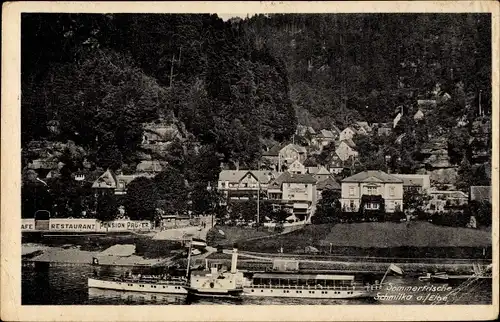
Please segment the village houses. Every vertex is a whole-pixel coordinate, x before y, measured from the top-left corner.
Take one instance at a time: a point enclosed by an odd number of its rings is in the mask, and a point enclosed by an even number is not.
[[[279,171],[283,171],[286,168],[296,160],[302,163],[306,160],[307,156],[307,151],[305,147],[295,144],[291,143],[282,148],[279,153],[278,158],[278,167]]]
[[[369,171],[364,171],[343,179],[341,183],[341,204],[343,209],[348,212],[358,212],[360,205],[364,204],[365,209],[376,210],[381,208],[381,203],[372,201],[364,203],[363,196],[380,196],[384,201],[384,207],[386,212],[392,212],[403,209],[403,180],[397,177],[378,170],[373,170]]]
[[[336,147],[335,151],[341,161],[346,161],[351,158],[357,158],[358,154],[355,144],[352,140],[353,139],[348,139],[340,141]]]
[[[92,185],[92,189],[97,193],[101,192],[110,192],[116,195],[125,195],[126,193],[128,184],[138,177],[142,177],[153,178],[155,175],[146,173],[129,175],[119,174],[115,174],[112,170],[108,169],[101,175],[96,179]]]
[[[256,198],[259,192],[267,192],[268,184],[277,177],[277,173],[272,171],[252,170],[222,170],[219,175],[218,184],[218,190],[223,194],[223,199],[222,204],[226,204],[226,200],[247,200],[251,198]]]
[[[321,149],[326,146],[333,142],[334,142],[338,135],[335,135],[333,131],[322,129],[320,132],[311,139],[311,144]]]
[[[357,134],[356,130],[352,127],[347,127],[340,133],[339,137],[339,141],[350,140]]]

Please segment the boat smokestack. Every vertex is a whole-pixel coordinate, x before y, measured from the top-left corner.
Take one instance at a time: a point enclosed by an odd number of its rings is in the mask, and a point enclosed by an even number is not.
[[[237,256],[238,258],[237,248],[233,248],[232,258],[231,263],[231,273],[236,273],[237,269]]]

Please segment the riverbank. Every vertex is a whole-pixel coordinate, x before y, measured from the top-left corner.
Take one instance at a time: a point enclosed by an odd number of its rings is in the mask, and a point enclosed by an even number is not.
[[[429,272],[447,272],[453,274],[464,274],[468,275],[473,273],[473,264],[475,263],[485,267],[491,263],[491,259],[484,259],[480,260],[470,259],[436,258],[432,259],[428,258],[381,258],[337,256],[300,256],[292,254],[276,254],[245,252],[240,252],[238,263],[238,268],[243,270],[268,272],[273,270],[273,259],[279,258],[283,260],[297,261],[299,270],[305,273],[343,273],[348,272],[352,273],[383,274],[391,264],[395,264],[404,270],[406,275],[420,275]],[[206,257],[209,265],[213,263],[221,264],[227,266],[231,264],[231,256],[228,250],[223,253],[213,253]]]
[[[171,264],[176,256],[176,253],[170,253],[170,257],[146,258],[135,253],[135,245],[115,245],[133,248],[133,252],[123,253],[122,248],[113,246],[103,251],[93,250],[83,250],[79,245],[50,246],[35,244],[22,244],[22,254],[24,262],[40,262],[57,263],[80,264],[88,264],[92,263],[94,258],[98,260],[99,265],[130,266],[147,266],[166,265]]]

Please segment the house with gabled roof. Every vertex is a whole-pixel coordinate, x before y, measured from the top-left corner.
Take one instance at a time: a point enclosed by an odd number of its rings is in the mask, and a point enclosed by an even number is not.
[[[267,160],[276,170],[280,170],[275,168],[279,167],[278,166],[279,160],[279,155],[280,151],[283,147],[283,146],[279,144],[275,144],[270,148],[262,153],[262,158],[263,160]]]
[[[318,182],[324,180],[330,177],[331,177],[331,173],[323,166],[320,166],[318,170],[313,173],[308,173],[311,174],[317,181]]]
[[[361,206],[365,210],[378,210],[384,208],[386,212],[392,212],[403,209],[403,180],[395,176],[391,175],[379,170],[371,170],[358,173],[342,180],[341,187],[341,202],[343,209],[347,212],[358,212]]]
[[[357,133],[357,132],[353,127],[349,126],[350,127],[346,127],[340,134],[339,137],[339,141],[348,140],[352,139]]]
[[[151,145],[164,143],[172,141],[176,139],[182,139],[182,135],[179,128],[174,124],[167,124],[163,122],[157,123],[153,122],[143,124],[143,130],[142,145]]]
[[[357,158],[358,154],[355,143],[350,139],[348,140],[343,140],[339,142],[335,150],[336,154],[337,154],[341,161],[345,161],[351,158]]]
[[[413,119],[418,122],[419,121],[420,121],[424,118],[424,114],[421,109],[418,109],[416,113],[414,114]]]
[[[356,130],[357,134],[364,135],[368,135],[372,130],[373,129],[369,126],[368,122],[364,122],[358,121],[353,124],[354,129]]]
[[[278,167],[279,171],[283,171],[286,168],[296,160],[302,163],[307,159],[307,151],[305,147],[296,144],[290,143],[282,148],[279,153],[278,158]]]
[[[299,161],[297,160],[295,160],[289,167],[287,171],[290,173],[295,174],[302,174],[306,173],[306,169],[304,165]]]
[[[245,200],[256,197],[260,190],[262,194],[267,192],[268,185],[272,180],[276,178],[278,174],[276,172],[267,170],[222,170],[219,174],[218,185],[217,187],[219,192],[221,192],[225,199],[221,204],[225,204],[225,200]]]
[[[336,152],[332,152],[327,160],[327,162],[326,166],[330,173],[335,174],[340,174],[344,169],[344,161],[342,161]]]
[[[333,131],[325,129],[321,129],[311,140],[311,144],[321,148],[328,145],[332,142],[337,138],[337,136]]]
[[[97,192],[108,192],[112,193],[116,195],[126,195],[127,186],[136,178],[141,177],[153,178],[155,176],[150,174],[145,173],[139,174],[125,175],[121,173],[117,175],[112,170],[108,169],[94,181],[92,185],[92,189]]]

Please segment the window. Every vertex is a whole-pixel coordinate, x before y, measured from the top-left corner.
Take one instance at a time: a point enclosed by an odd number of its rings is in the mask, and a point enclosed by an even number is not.
[[[353,208],[355,207],[354,200],[350,200],[349,208],[350,207],[351,209],[355,209]]]
[[[354,187],[349,187],[349,196],[354,196],[355,195],[354,192]]]
[[[377,187],[367,187],[368,196],[369,195],[373,195],[377,194]]]
[[[226,184],[225,182],[222,182],[221,185],[222,188],[225,188]]]
[[[395,187],[390,187],[389,190],[390,196],[395,196]]]

